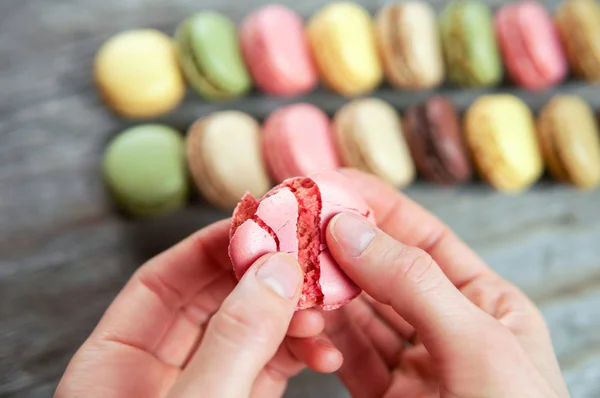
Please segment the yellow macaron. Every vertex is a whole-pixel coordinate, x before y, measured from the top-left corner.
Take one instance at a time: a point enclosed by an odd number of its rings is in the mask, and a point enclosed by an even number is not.
[[[543,161],[536,135],[535,122],[532,112],[522,100],[515,96],[507,94],[491,94],[482,96],[471,105],[466,114],[464,122],[466,141],[472,153],[475,164],[480,176],[498,190],[506,192],[516,192],[524,190],[536,182],[543,172]]]
[[[592,108],[581,98],[577,96],[560,94],[555,96],[544,106],[539,115],[537,127],[543,155],[549,171],[554,179],[570,183],[581,189],[590,189],[600,185],[600,141],[598,128]]]
[[[180,104],[186,92],[186,84],[180,69],[175,47],[171,38],[162,32],[152,29],[140,29],[121,32],[104,43],[97,53],[94,64],[94,75],[96,84],[104,101],[118,114],[125,117],[135,119],[156,117],[170,112]]]
[[[309,40],[317,66],[323,81],[329,88],[345,96],[353,96],[368,93],[374,89],[380,84],[383,74],[377,48],[373,23],[371,16],[365,9],[355,3],[345,2],[335,2],[324,7],[312,17],[307,26]]]

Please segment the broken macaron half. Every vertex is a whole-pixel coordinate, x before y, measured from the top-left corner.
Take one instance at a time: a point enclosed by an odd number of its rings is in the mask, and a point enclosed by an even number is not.
[[[295,257],[304,271],[304,283],[297,309],[305,309],[315,307],[325,310],[332,310],[340,307],[349,302],[359,294],[361,290],[340,268],[331,255],[326,243],[326,228],[330,220],[338,213],[347,212],[363,216],[374,222],[373,213],[363,198],[355,189],[347,177],[336,171],[324,171],[305,177],[296,177],[285,180],[258,200],[249,193],[245,194],[234,210],[230,232],[229,256],[232,262],[236,277],[240,279],[251,265],[263,255],[273,252],[285,252]]]

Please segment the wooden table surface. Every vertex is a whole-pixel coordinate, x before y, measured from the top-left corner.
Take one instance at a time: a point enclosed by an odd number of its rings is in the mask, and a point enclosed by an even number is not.
[[[145,260],[201,227],[226,215],[201,204],[160,219],[135,223],[118,217],[107,198],[99,174],[99,158],[108,139],[129,124],[115,117],[104,108],[95,92],[90,73],[94,53],[103,40],[124,28],[155,27],[171,34],[179,21],[191,12],[208,7],[222,10],[237,20],[263,2],[259,0],[229,1],[209,0],[1,0],[0,5],[0,397],[49,397],[69,360],[133,270]],[[516,196],[500,195],[480,183],[457,189],[439,189],[419,182],[406,192],[446,221],[502,275],[519,285],[540,305],[550,326],[557,353],[574,398],[600,397],[600,226],[600,191],[581,192],[545,181],[526,193]],[[183,107],[162,120],[184,129],[195,119],[221,107],[246,110],[262,117],[283,102],[262,97],[218,105],[206,104],[190,93]],[[287,397],[340,397],[348,395],[334,377],[305,373],[293,380]],[[596,108],[600,108],[600,90],[580,83],[568,83],[563,90],[584,95]],[[319,105],[332,112],[346,100],[321,91],[304,99]],[[402,94],[384,90],[380,95],[401,108],[427,94]],[[323,4],[324,0],[289,1],[306,17]],[[482,92],[470,91],[457,93],[445,91],[463,108]],[[519,92],[536,110],[552,93],[532,95]],[[363,1],[373,12],[383,1]]]

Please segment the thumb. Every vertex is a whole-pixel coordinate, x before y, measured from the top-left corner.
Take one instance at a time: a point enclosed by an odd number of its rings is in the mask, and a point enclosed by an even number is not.
[[[328,246],[333,256],[347,275],[376,300],[392,306],[394,310],[415,328],[421,340],[433,356],[449,358],[458,349],[462,350],[468,345],[471,349],[480,339],[481,331],[500,326],[494,319],[474,305],[453,285],[430,255],[420,249],[404,245],[377,228],[364,218],[355,215],[342,213],[334,217],[328,226],[327,235]]]
[[[303,280],[303,273],[298,263],[292,256],[282,253],[263,256],[251,266],[241,279],[237,286],[225,300],[219,310],[212,318],[209,323],[199,348],[172,390],[170,397],[217,397],[221,398],[248,397],[255,379],[263,368],[271,359],[284,339],[298,301]]]

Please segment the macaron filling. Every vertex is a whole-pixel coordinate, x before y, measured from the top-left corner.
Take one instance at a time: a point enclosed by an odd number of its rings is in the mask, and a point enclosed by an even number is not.
[[[283,184],[291,189],[298,202],[298,219],[297,228],[298,250],[298,260],[304,269],[304,282],[301,301],[310,306],[323,304],[323,293],[319,283],[320,277],[320,270],[319,257],[321,245],[321,232],[319,227],[320,223],[321,201],[319,189],[315,182],[309,178],[296,178],[288,181]]]
[[[390,12],[389,20],[386,25],[388,30],[387,34],[390,39],[389,43],[391,51],[391,57],[392,61],[396,61],[394,66],[396,70],[395,71],[402,80],[409,81],[414,81],[415,77],[409,67],[404,66],[408,65],[405,44],[401,38],[404,34],[401,24],[396,21],[402,21],[402,9],[399,7],[391,7],[389,12]]]
[[[433,131],[437,126],[433,125],[432,121],[428,116],[428,110],[424,107],[417,107],[414,112],[415,121],[413,128],[417,128],[417,134],[421,136],[423,141],[422,149],[427,160],[427,165],[431,172],[437,176],[440,180],[447,181],[451,181],[454,179],[446,169],[438,152]]]
[[[196,78],[209,87],[204,88],[212,91],[216,94],[223,94],[222,88],[215,82],[211,78],[210,74],[207,73],[198,56],[192,47],[189,37],[184,33],[182,33],[182,47],[183,53],[187,55],[194,69],[194,73],[196,74]]]

